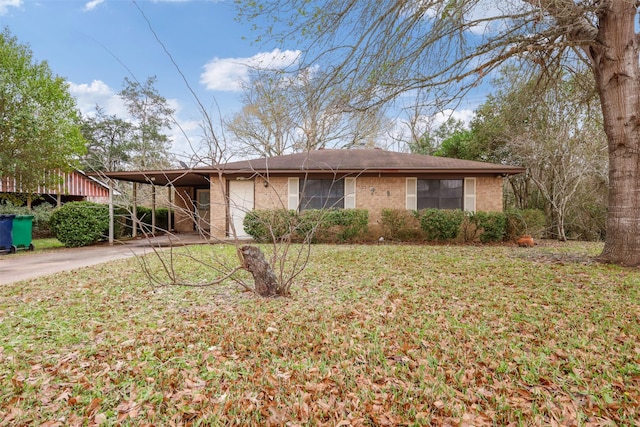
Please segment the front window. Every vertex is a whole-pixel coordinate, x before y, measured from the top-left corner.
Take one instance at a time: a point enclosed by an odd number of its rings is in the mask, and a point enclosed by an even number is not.
[[[300,205],[300,210],[317,209],[344,208],[344,179],[313,179],[301,180],[299,181]]]
[[[460,179],[455,180],[417,179],[417,210],[430,208],[443,209],[463,209],[463,186],[464,180]]]

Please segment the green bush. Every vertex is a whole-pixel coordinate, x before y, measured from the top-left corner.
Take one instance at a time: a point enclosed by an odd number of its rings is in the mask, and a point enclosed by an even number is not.
[[[566,233],[569,238],[591,241],[604,241],[606,236],[606,228],[607,206],[600,204],[592,203],[594,204],[587,204],[575,207],[568,212],[567,217],[572,219],[565,226]]]
[[[330,211],[329,216],[333,226],[340,227],[337,236],[340,241],[346,241],[354,238],[365,231],[366,231],[369,221],[368,210],[360,209],[344,209],[340,210],[334,210]]]
[[[535,238],[540,238],[546,226],[546,219],[543,211],[538,209],[510,209],[505,214],[507,222],[507,229],[506,234],[509,240],[516,240],[519,236],[526,235],[530,235]]]
[[[291,210],[280,209],[276,210],[254,210],[249,212],[245,215],[243,223],[244,231],[248,234],[255,240],[259,242],[266,242],[281,239],[291,234],[295,227],[296,221],[296,212]]]
[[[296,239],[304,240],[308,238],[315,242],[322,241],[344,241],[352,239],[363,233],[366,229],[368,224],[368,211],[359,209],[352,209],[306,210],[298,214],[294,211],[281,209],[279,210],[256,210],[248,212],[245,216],[243,224],[245,232],[257,241],[271,241],[275,239],[281,239],[288,235]]]
[[[458,235],[465,217],[465,213],[461,210],[452,210],[426,209],[419,212],[421,229],[425,232],[428,240],[437,241],[445,241],[454,240]]]
[[[116,234],[120,236],[131,236],[132,234],[133,225],[131,219],[133,207],[122,207],[115,210],[115,212],[117,227]],[[142,233],[152,233],[152,209],[144,206],[137,206],[136,211],[138,231]],[[168,208],[156,208],[155,214],[156,222],[156,228],[161,231],[168,230]]]
[[[366,231],[368,224],[368,211],[361,209],[322,209],[320,210],[305,210],[298,215],[298,221],[296,229],[298,236],[304,239],[311,238],[315,242],[330,242],[336,240],[341,242],[353,239]]]
[[[479,233],[479,238],[482,243],[497,242],[504,240],[507,227],[507,222],[506,215],[501,212],[477,212],[469,215],[469,221],[474,224]]]
[[[394,209],[384,208],[381,212],[380,224],[382,228],[384,238],[388,240],[399,240],[403,241],[422,240],[424,235],[421,229],[417,212],[404,209]]]
[[[55,210],[52,215],[50,221],[50,226],[56,238],[67,247],[77,247],[90,245],[102,239],[108,234],[109,222],[109,206],[90,202],[70,202]]]

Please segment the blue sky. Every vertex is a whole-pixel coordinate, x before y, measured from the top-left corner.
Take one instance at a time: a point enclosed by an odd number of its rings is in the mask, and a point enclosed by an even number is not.
[[[129,0],[0,0],[0,27],[7,27],[20,43],[29,45],[37,61],[47,61],[54,73],[67,79],[82,112],[90,112],[97,102],[110,113],[125,116],[124,107],[115,95],[120,91],[125,77],[143,82],[150,76],[157,76],[156,87],[161,95],[168,99],[177,112],[176,117],[183,127],[198,138],[197,123],[201,117],[194,101],[180,75],[146,23],[146,17],[159,38],[171,54],[205,107],[213,110],[216,117],[218,107],[223,116],[239,110],[239,81],[247,76],[247,64],[269,63],[273,65],[293,63],[300,52],[283,46],[266,47],[251,44],[258,34],[252,34],[249,25],[235,21],[236,12],[231,0],[138,0],[136,4]],[[174,139],[179,150],[181,136],[176,134]]]
[[[125,77],[143,82],[150,76],[157,76],[156,88],[171,104],[176,111],[176,118],[195,144],[199,141],[201,114],[180,75],[150,29],[145,16],[160,40],[171,54],[205,107],[213,112],[213,117],[226,116],[240,109],[240,81],[247,76],[247,65],[267,64],[271,67],[285,67],[295,62],[301,53],[295,46],[256,45],[251,43],[259,34],[251,33],[250,24],[237,22],[233,0],[137,0],[136,4],[130,0],[0,0],[0,27],[7,27],[20,43],[29,45],[36,60],[48,62],[53,72],[67,79],[82,113],[92,112],[96,102],[108,112],[126,118],[126,110],[116,95],[121,89]],[[175,152],[189,152],[183,137],[176,127],[172,135]],[[458,111],[458,117],[468,120],[471,110]]]

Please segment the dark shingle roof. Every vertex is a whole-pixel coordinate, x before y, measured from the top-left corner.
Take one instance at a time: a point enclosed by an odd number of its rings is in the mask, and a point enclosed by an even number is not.
[[[415,154],[394,152],[377,149],[323,149],[309,152],[227,163],[221,167],[225,174],[252,173],[294,173],[317,172],[374,173],[465,173],[500,175],[501,174],[516,174],[524,172],[524,168],[488,163]],[[204,170],[212,168],[200,168]]]
[[[377,149],[325,149],[316,151],[227,163],[223,165],[179,170],[131,171],[98,173],[89,175],[106,177],[133,182],[152,183],[158,185],[205,186],[209,184],[209,175],[216,174],[221,170],[223,174],[239,176],[266,175],[285,175],[292,176],[310,173],[323,174],[333,173],[344,174],[395,174],[407,176],[441,175],[472,176],[493,176],[518,174],[524,172],[526,168],[504,165],[414,154],[393,152]]]

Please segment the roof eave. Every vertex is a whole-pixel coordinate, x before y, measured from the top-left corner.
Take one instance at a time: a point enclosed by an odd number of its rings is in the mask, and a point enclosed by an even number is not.
[[[249,169],[226,169],[222,170],[222,175],[270,175],[329,174],[333,173],[343,175],[369,175],[373,174],[390,175],[408,175],[406,176],[429,174],[472,175],[476,176],[481,175],[514,175],[526,172],[526,168],[510,167],[503,168],[488,169],[450,168],[430,168],[408,169],[389,169],[383,168],[361,169]],[[209,172],[212,173],[218,173],[217,169]]]

